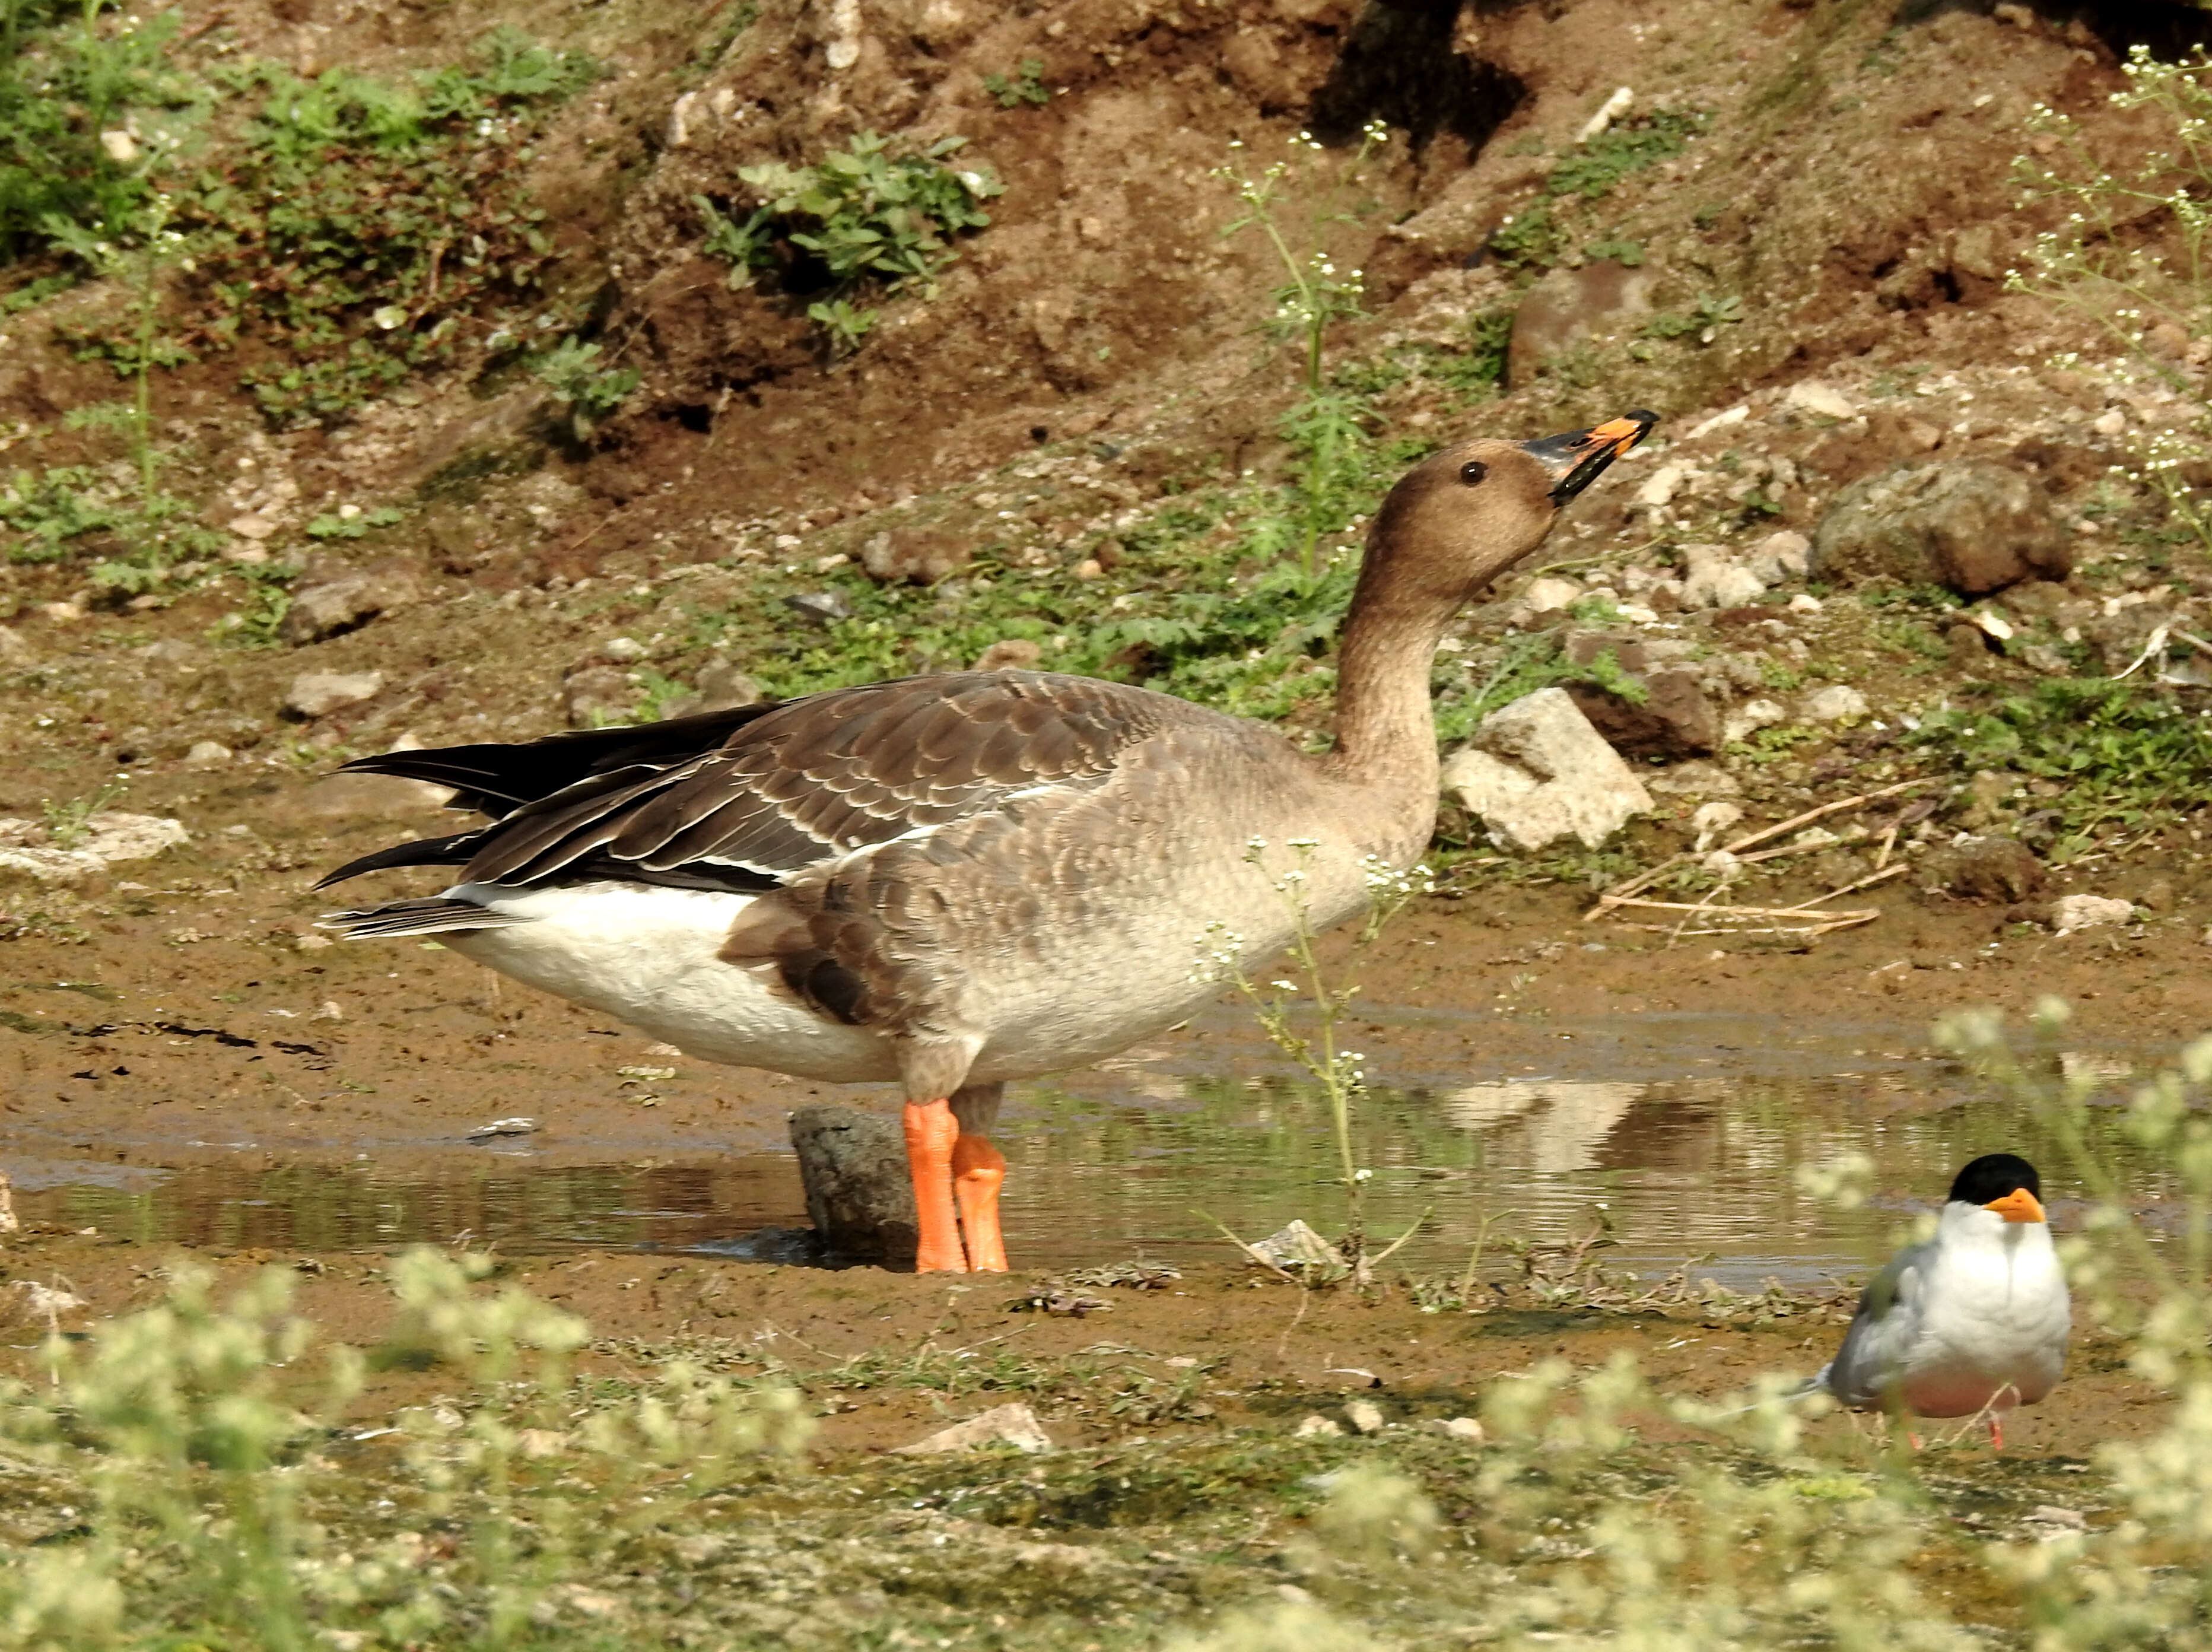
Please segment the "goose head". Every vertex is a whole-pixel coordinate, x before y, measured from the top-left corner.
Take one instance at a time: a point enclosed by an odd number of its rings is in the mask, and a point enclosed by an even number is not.
[[[1612,461],[1639,443],[1657,422],[1658,415],[1640,409],[1594,427],[1528,442],[1480,438],[1447,446],[1407,472],[1388,495],[1370,528],[1359,597],[1367,603],[1448,619],[1541,543],[1562,507],[1590,484]]]

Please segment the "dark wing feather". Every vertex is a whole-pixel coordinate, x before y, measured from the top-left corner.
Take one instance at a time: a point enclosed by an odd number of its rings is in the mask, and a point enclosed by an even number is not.
[[[641,726],[568,732],[524,744],[484,744],[383,754],[352,760],[337,772],[398,775],[451,787],[457,793],[451,807],[475,809],[497,819],[525,804],[547,798],[588,777],[640,763],[657,766],[713,750],[748,723],[790,702],[771,701]]]
[[[909,678],[635,729],[560,736],[525,747],[476,746],[388,755],[346,766],[451,784],[500,818],[480,832],[438,841],[441,853],[467,844],[469,881],[529,884],[612,874],[655,882],[696,878],[713,887],[757,887],[865,847],[1002,807],[1037,786],[1101,784],[1124,749],[1157,732],[1174,702],[1142,690],[1087,678],[1011,671]],[[366,856],[325,881],[388,865],[428,864],[426,844]]]

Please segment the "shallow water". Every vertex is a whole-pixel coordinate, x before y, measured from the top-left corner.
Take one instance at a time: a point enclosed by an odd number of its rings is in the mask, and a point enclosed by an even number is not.
[[[1948,1063],[1863,1029],[1780,1027],[1751,1019],[1659,1016],[1547,1027],[1545,1064],[1481,1065],[1478,1020],[1367,1007],[1358,1029],[1397,1082],[1365,1097],[1356,1121],[1356,1163],[1372,1171],[1364,1198],[1368,1230],[1387,1239],[1424,1220],[1397,1259],[1419,1272],[1460,1266],[1488,1220],[1492,1255],[1514,1238],[1559,1243],[1607,1224],[1610,1262],[1649,1274],[1685,1262],[1739,1288],[1772,1276],[1796,1285],[1865,1271],[1969,1157],[2005,1148],[2044,1163],[2048,1199],[2062,1227],[2078,1205],[2057,1155],[2036,1122]],[[537,1165],[525,1140],[453,1148],[450,1172],[395,1175],[372,1164],[205,1165],[167,1173],[54,1162],[13,1167],[26,1216],[146,1241],[283,1250],[380,1249],[416,1241],[494,1242],[512,1252],[593,1245],[662,1249],[705,1246],[775,1260],[788,1251],[741,1242],[761,1230],[806,1224],[794,1160],[764,1153],[671,1163]],[[1011,1094],[999,1138],[1010,1159],[1005,1223],[1018,1265],[1051,1268],[1143,1255],[1172,1261],[1227,1256],[1216,1224],[1254,1239],[1297,1217],[1330,1234],[1348,1218],[1326,1105],[1226,1014],[1201,1037]],[[1838,1212],[1799,1190],[1796,1170],[1856,1151],[1875,1163],[1873,1197],[1863,1210]],[[2125,1054],[2078,1053],[2064,1057],[2125,1087]],[[2154,1195],[2156,1175],[2138,1165],[2130,1182]]]

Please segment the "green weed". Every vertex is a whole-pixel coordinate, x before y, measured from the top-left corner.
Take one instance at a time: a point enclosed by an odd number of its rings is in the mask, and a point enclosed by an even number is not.
[[[641,374],[635,368],[603,367],[597,364],[603,346],[570,337],[530,363],[532,374],[547,386],[556,399],[569,407],[571,431],[578,442],[588,442],[597,424],[618,410],[641,381]]]
[[[373,530],[395,525],[404,519],[402,512],[393,507],[381,507],[362,511],[356,507],[343,507],[338,512],[319,515],[310,520],[304,531],[308,537],[319,540],[362,538]]]
[[[2212,792],[2212,728],[2203,711],[2190,711],[2154,689],[2106,679],[2045,678],[2021,694],[1930,714],[1911,738],[1962,773],[2007,770],[2059,783],[2051,804],[2065,831],[2053,852],[2061,859],[2082,851],[2100,827],[2150,828],[2197,811]]]
[[[1713,343],[1722,326],[1741,324],[1745,319],[1741,298],[1734,295],[1723,296],[1701,293],[1688,312],[1662,312],[1646,322],[1643,330],[1648,337],[1671,340],[1693,336],[1698,343]]]
[[[49,292],[89,270],[100,253],[137,237],[139,215],[154,193],[153,167],[172,158],[209,99],[206,89],[173,66],[170,54],[182,22],[177,12],[105,19],[121,6],[100,0],[0,0],[0,266],[42,252],[58,253],[76,264],[74,270],[43,282]]]
[[[1041,106],[1049,101],[1050,92],[1042,83],[1043,63],[1034,58],[1023,59],[1013,76],[988,73],[982,77],[982,88],[1001,108],[1010,110],[1026,105]]]
[[[866,131],[810,167],[768,162],[738,170],[757,203],[741,220],[706,196],[693,197],[708,230],[702,250],[729,261],[733,289],[769,275],[786,290],[799,293],[831,289],[809,310],[839,354],[857,346],[876,319],[874,312],[850,308],[847,298],[864,288],[892,293],[911,286],[931,290],[937,276],[956,257],[953,239],[990,224],[981,203],[1004,191],[988,170],[956,168],[948,160],[968,144],[965,137],[944,137],[920,152],[896,153],[892,140]]]
[[[1556,197],[1576,196],[1588,202],[1601,199],[1630,175],[1681,153],[1690,138],[1703,131],[1707,118],[1699,112],[1662,110],[1619,121],[1560,158],[1546,180],[1545,194]]]
[[[50,844],[57,849],[70,850],[80,847],[89,835],[90,817],[108,809],[128,788],[128,778],[118,775],[92,793],[58,802],[49,800],[41,804],[41,813]]]

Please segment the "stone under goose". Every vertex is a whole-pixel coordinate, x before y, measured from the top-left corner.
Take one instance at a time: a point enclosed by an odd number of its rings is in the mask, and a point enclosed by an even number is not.
[[[2036,1169],[2019,1156],[2000,1152],[1975,1158],[1955,1175],[1932,1239],[1905,1248],[1866,1287],[1836,1358],[1808,1384],[1808,1391],[1825,1388],[1850,1409],[1897,1409],[1929,1418],[1986,1416],[1993,1445],[2002,1449],[2004,1412],[2043,1400],[2060,1378],[2070,1329],[2070,1298],[2048,1228]]]
[[[1364,905],[1371,863],[1410,866],[1429,844],[1439,791],[1429,677],[1437,646],[1459,610],[1543,541],[1560,508],[1657,422],[1644,410],[1543,440],[1473,440],[1439,451],[1401,478],[1376,513],[1341,637],[1334,747],[1310,756],[1273,730],[1156,692],[1083,677],[1015,670],[916,677],[638,726],[370,756],[344,768],[443,784],[491,824],[363,856],[321,881],[404,866],[461,866],[461,880],[441,895],[329,915],[325,926],[355,937],[426,936],[517,980],[613,1016],[698,1058],[827,1081],[898,1080],[918,1215],[918,1271],[1001,1271],[1007,1266],[997,1207],[1006,1161],[988,1139],[1006,1083],[1091,1063],[1186,1017],[1217,992],[1193,966],[1210,925],[1240,937],[1245,966],[1257,966],[1291,938],[1291,914],[1249,844],[1303,839],[1310,922],[1333,926]]]

